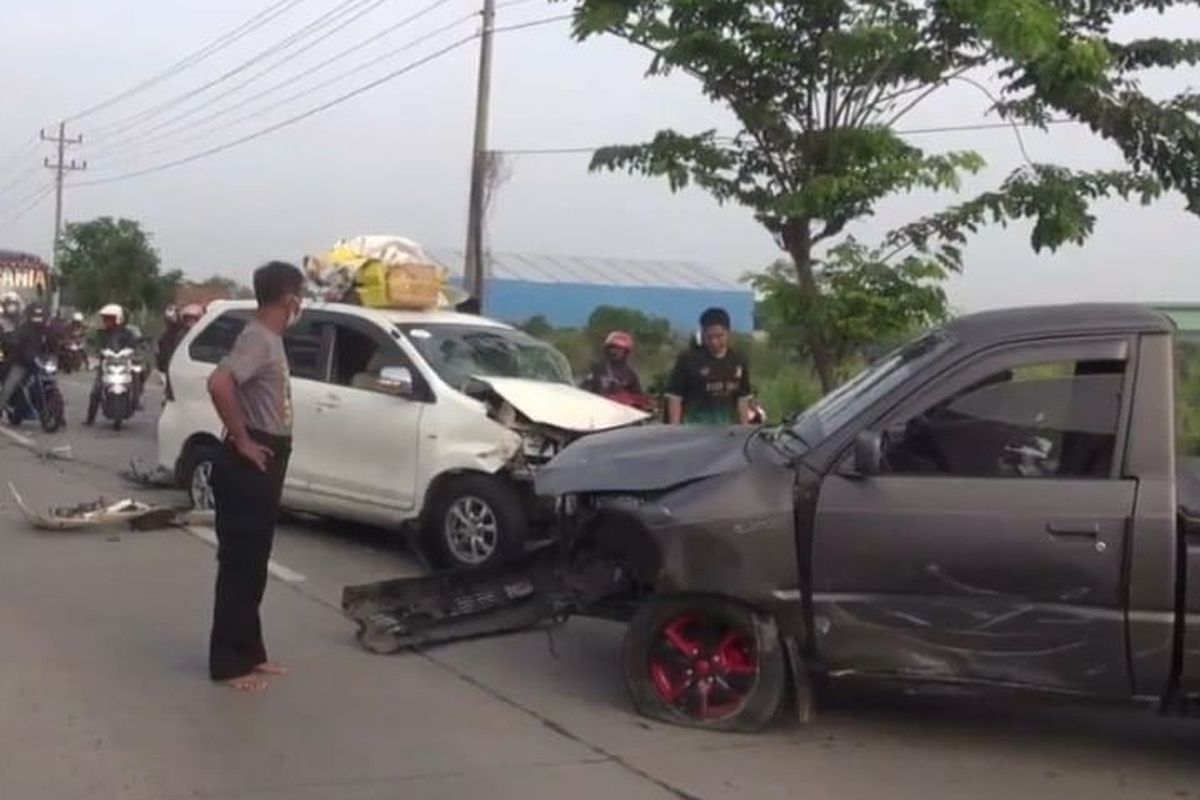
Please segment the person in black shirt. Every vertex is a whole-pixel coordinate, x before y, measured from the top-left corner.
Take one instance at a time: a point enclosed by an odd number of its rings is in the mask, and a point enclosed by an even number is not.
[[[11,351],[6,354],[7,372],[0,390],[0,410],[6,409],[12,396],[35,367],[36,359],[47,352],[47,321],[45,311],[41,305],[31,304],[26,310],[25,319],[9,338],[9,345],[6,349]]]
[[[581,385],[585,390],[610,398],[617,395],[640,396],[642,392],[639,376],[629,362],[634,345],[633,336],[623,331],[614,331],[609,333],[604,342],[604,358],[592,366]]]
[[[723,308],[709,308],[700,316],[700,341],[680,354],[672,371],[667,388],[668,423],[675,424],[731,425],[748,423],[750,418],[749,402],[751,393],[748,365],[744,359],[730,348],[730,317]]]

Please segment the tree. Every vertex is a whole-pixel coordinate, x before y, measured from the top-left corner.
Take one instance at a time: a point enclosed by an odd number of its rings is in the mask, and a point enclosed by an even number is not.
[[[103,217],[91,221],[67,224],[60,243],[57,262],[62,278],[65,303],[86,311],[94,311],[106,303],[118,303],[129,310],[147,309],[160,311],[171,299],[174,287],[182,277],[179,271],[162,274],[158,254],[151,245],[150,238],[136,221]]]
[[[815,275],[818,293],[814,298],[795,291],[797,276],[793,262],[782,258],[749,279],[761,296],[762,323],[775,342],[807,342],[818,332],[835,364],[842,365],[857,357],[868,357],[882,345],[894,344],[916,332],[946,320],[948,303],[941,285],[943,269],[911,255],[890,266],[879,262],[864,245],[849,237],[831,251],[824,266]]]
[[[610,332],[616,330],[626,331],[634,336],[638,349],[649,352],[656,351],[672,341],[671,327],[668,319],[652,316],[634,309],[601,305],[594,309],[588,319],[586,330],[590,338],[598,344]]]
[[[746,205],[791,260],[797,306],[828,321],[833,304],[826,295],[835,279],[819,277],[825,270],[863,276],[877,269],[895,269],[895,280],[923,282],[962,267],[961,248],[968,234],[987,223],[1030,218],[1034,250],[1082,242],[1093,230],[1092,202],[1112,195],[1148,203],[1168,189],[1183,193],[1192,212],[1200,212],[1200,92],[1157,101],[1142,93],[1136,80],[1140,70],[1200,63],[1200,42],[1158,38],[1119,43],[1111,35],[1120,16],[1174,5],[1181,0],[574,0],[576,38],[612,33],[651,52],[650,75],[682,70],[698,80],[705,96],[731,110],[739,126],[732,136],[662,130],[649,143],[601,148],[592,158],[592,170],[618,170],[666,178],[673,192],[694,183],[721,201]],[[879,200],[901,191],[958,189],[962,175],[979,171],[984,162],[974,151],[928,153],[905,140],[895,125],[940,88],[956,82],[972,85],[989,96],[994,110],[1012,123],[1045,126],[1052,117],[1081,122],[1122,150],[1128,169],[1084,172],[1029,161],[992,191],[896,229],[874,248],[848,241],[846,226],[871,215]],[[805,325],[806,346],[825,391],[835,383],[836,348],[823,325]]]
[[[201,290],[209,290],[225,298],[232,299],[254,299],[254,293],[252,289],[231,278],[220,275],[212,275],[204,280],[192,285]]]
[[[539,314],[531,317],[517,327],[532,336],[538,338],[546,338],[554,331],[554,327],[544,315]]]

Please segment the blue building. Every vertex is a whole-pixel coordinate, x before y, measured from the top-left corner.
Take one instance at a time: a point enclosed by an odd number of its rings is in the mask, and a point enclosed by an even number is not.
[[[596,307],[607,305],[634,309],[669,320],[675,329],[689,331],[695,328],[700,311],[712,306],[721,306],[729,312],[734,330],[748,332],[753,328],[753,295],[748,287],[717,275],[706,265],[678,260],[647,260],[494,252],[488,254],[485,315],[517,324],[539,314],[557,327],[582,327]],[[463,252],[427,247],[428,254],[448,269],[461,285]]]

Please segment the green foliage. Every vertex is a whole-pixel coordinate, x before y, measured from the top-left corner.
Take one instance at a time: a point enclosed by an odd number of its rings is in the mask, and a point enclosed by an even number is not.
[[[789,343],[811,357],[805,345],[812,340],[813,329],[819,331],[838,368],[863,355],[865,350],[882,342],[892,343],[945,320],[947,314],[946,297],[940,283],[946,274],[946,266],[937,260],[910,256],[892,264],[884,263],[879,254],[849,237],[830,251],[816,277],[819,294],[807,297],[795,291],[797,279],[795,265],[782,259],[749,279],[761,296],[763,321],[772,341],[782,346]]]
[[[648,315],[638,310],[603,305],[596,308],[589,317],[586,328],[587,334],[598,347],[608,333],[617,330],[632,333],[639,351],[655,352],[672,341],[672,333],[670,323],[667,319]]]
[[[1034,249],[1082,243],[1094,230],[1093,202],[1112,196],[1151,202],[1167,189],[1182,192],[1191,210],[1200,212],[1200,94],[1186,93],[1159,102],[1141,92],[1138,71],[1200,62],[1200,42],[1171,39],[1117,41],[1112,32],[1120,16],[1139,11],[1161,11],[1175,0],[936,0],[574,0],[576,37],[615,34],[651,52],[650,75],[681,71],[695,77],[706,97],[729,108],[739,124],[732,136],[663,130],[646,143],[602,148],[593,155],[592,170],[617,170],[664,178],[672,190],[696,184],[719,200],[747,206],[791,259],[793,287],[787,288],[781,270],[762,278],[775,293],[794,292],[799,298],[779,301],[783,318],[810,313],[820,319],[800,330],[825,390],[833,386],[839,352],[866,318],[878,320],[880,310],[853,303],[857,321],[836,323],[847,296],[881,287],[901,312],[891,329],[932,314],[938,272],[961,270],[961,246],[980,225],[1032,219]],[[979,171],[984,162],[974,152],[928,153],[904,140],[894,129],[906,114],[942,87],[959,80],[988,91],[978,79],[999,81],[1003,90],[993,109],[1015,122],[1043,125],[1052,117],[1075,119],[1117,146],[1125,156],[1128,170],[1083,173],[1032,162],[1011,174],[997,189],[896,230],[877,248],[864,248],[844,236],[846,225],[871,214],[879,200],[899,192],[959,189],[961,175]]]
[[[1176,399],[1177,453],[1179,457],[1200,457],[1200,337],[1193,333],[1180,333],[1176,340]]]
[[[554,328],[544,315],[535,315],[522,324],[518,325],[519,328],[532,336],[539,338],[544,338],[553,332]]]
[[[182,277],[180,272],[161,273],[159,255],[151,245],[150,238],[134,220],[101,217],[92,221],[67,225],[60,243],[57,263],[63,279],[64,303],[90,313],[106,303],[117,302],[132,312],[141,309],[161,310],[170,301],[174,287]]]
[[[193,285],[200,288],[218,291],[224,296],[231,299],[254,299],[253,289],[231,278],[220,275],[213,275]]]

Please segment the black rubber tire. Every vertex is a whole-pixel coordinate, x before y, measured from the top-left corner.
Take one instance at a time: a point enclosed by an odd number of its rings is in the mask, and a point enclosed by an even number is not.
[[[63,397],[59,392],[54,391],[47,394],[45,398],[40,420],[43,431],[51,434],[56,432],[63,424],[65,420],[65,409]]]
[[[622,669],[626,687],[634,707],[640,714],[662,722],[710,730],[748,733],[762,730],[777,717],[788,696],[788,668],[784,647],[775,626],[755,619],[757,613],[743,605],[717,597],[679,595],[651,599],[641,606],[629,624],[622,648]],[[741,706],[731,714],[717,719],[703,720],[687,714],[669,704],[658,692],[651,677],[650,662],[652,645],[664,627],[672,620],[687,614],[716,619],[741,630],[754,641],[758,664],[758,673]]]
[[[192,481],[196,470],[201,464],[206,462],[215,463],[221,445],[202,442],[187,446],[177,465],[176,472],[176,479],[179,487],[186,492],[193,508],[201,508],[192,493]]]
[[[513,486],[503,478],[476,474],[451,478],[439,488],[425,523],[424,539],[427,556],[434,566],[443,569],[476,569],[508,563],[523,552],[528,533],[528,522],[522,502]],[[466,562],[454,554],[448,542],[445,530],[448,511],[456,501],[467,496],[477,497],[489,506],[497,521],[498,529],[498,544],[487,560],[477,563]]]

